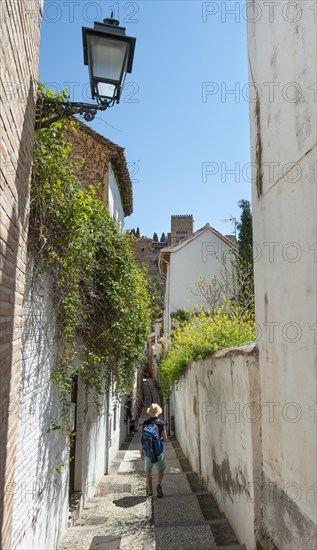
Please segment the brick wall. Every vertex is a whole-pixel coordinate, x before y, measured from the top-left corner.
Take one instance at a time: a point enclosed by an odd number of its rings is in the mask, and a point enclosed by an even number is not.
[[[0,108],[0,283],[0,316],[0,413],[1,417],[0,496],[0,516],[1,532],[0,545],[3,550],[11,548],[11,532],[13,499],[10,489],[5,495],[5,489],[13,487],[15,476],[16,434],[16,415],[12,414],[16,408],[18,397],[21,360],[21,339],[22,307],[25,276],[29,186],[33,149],[34,116],[35,106],[34,83],[37,79],[42,1],[34,0],[16,1],[2,0],[0,5],[1,61],[0,90],[1,101]]]

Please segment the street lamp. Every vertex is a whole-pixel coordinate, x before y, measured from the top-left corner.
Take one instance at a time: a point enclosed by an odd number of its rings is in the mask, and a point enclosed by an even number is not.
[[[88,64],[92,98],[102,103],[107,102],[109,106],[119,101],[125,78],[127,72],[131,74],[136,39],[125,35],[125,28],[119,26],[119,21],[109,18],[102,23],[95,22],[93,29],[87,28],[82,28],[83,34],[84,62],[86,66]]]
[[[93,29],[84,27],[82,30],[83,36],[84,64],[88,65],[92,99],[96,100],[96,104],[65,101],[58,101],[54,98],[38,97],[35,129],[48,127],[62,118],[76,114],[83,115],[86,121],[93,120],[98,110],[103,111],[119,102],[125,79],[127,73],[131,73],[136,39],[125,35],[125,28],[119,26],[119,21],[113,19],[113,12],[110,18],[105,19],[103,23],[95,22]]]

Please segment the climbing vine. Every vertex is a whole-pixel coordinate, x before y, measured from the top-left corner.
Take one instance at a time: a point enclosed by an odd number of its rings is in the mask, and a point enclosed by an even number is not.
[[[83,185],[76,176],[76,165],[72,164],[69,157],[71,146],[64,138],[65,121],[35,131],[34,162],[31,193],[29,245],[44,269],[52,274],[62,352],[50,379],[59,385],[63,410],[66,415],[74,376],[78,372],[86,385],[94,390],[95,395],[101,397],[104,387],[113,379],[116,383],[116,391],[119,396],[131,390],[135,368],[142,360],[145,341],[150,330],[152,301],[145,273],[137,266],[132,250],[131,237],[122,231],[98,196],[97,187]],[[50,94],[41,87],[40,95]],[[76,132],[76,123],[72,123]]]

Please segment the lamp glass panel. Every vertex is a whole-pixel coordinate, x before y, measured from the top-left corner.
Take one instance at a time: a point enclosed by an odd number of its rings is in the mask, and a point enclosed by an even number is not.
[[[126,51],[129,46],[126,42],[120,41],[120,42],[108,37],[104,37],[91,35],[90,37],[91,69],[93,78],[97,80],[102,79],[113,80],[119,82],[122,72]]]
[[[100,97],[102,97],[113,98],[115,94],[116,90],[116,87],[112,84],[110,84],[102,82],[98,82],[98,93]]]

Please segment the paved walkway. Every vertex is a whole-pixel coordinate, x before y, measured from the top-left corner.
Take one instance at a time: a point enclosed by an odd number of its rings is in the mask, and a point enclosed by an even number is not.
[[[143,462],[140,456],[140,439],[143,420],[147,418],[146,409],[152,401],[160,403],[160,398],[151,379],[144,382],[145,397],[143,410],[139,422],[139,432],[128,438],[110,468],[109,475],[103,477],[96,497],[90,499],[78,520],[76,526],[70,528],[57,550],[210,550],[214,549],[231,550],[244,550],[244,546],[239,544],[227,520],[219,511],[215,502],[210,494],[202,490],[197,474],[193,473],[175,437],[163,445],[168,468],[163,480],[162,485],[164,495],[163,499],[146,497],[145,475],[143,471]],[[156,467],[152,486],[156,488]]]

